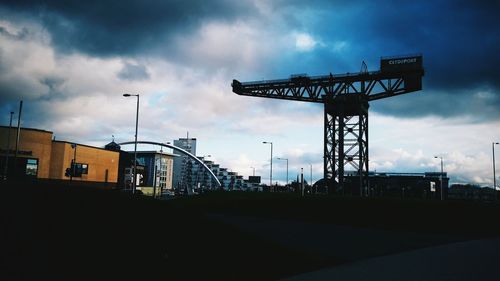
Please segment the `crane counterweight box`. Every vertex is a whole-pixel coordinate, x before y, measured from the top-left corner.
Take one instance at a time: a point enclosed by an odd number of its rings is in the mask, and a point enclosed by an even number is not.
[[[421,55],[413,55],[415,56],[393,57],[386,57],[381,58],[380,67],[381,72],[395,72],[408,71],[423,70],[423,60]]]

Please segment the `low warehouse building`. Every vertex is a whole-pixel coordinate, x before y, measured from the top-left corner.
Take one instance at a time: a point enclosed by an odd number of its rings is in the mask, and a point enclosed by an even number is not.
[[[119,152],[111,151],[102,148],[62,141],[53,140],[53,132],[29,128],[20,128],[19,141],[16,154],[17,128],[11,128],[4,126],[0,126],[0,150],[1,154],[0,167],[0,172],[3,178],[32,178],[52,180],[56,181],[67,180],[88,184],[97,183],[108,183],[112,186],[117,184],[118,176]]]
[[[52,146],[50,179],[63,180],[70,178],[76,181],[81,181],[101,183],[117,183],[118,175],[119,153],[95,147],[79,144],[75,144],[62,141],[53,141]]]

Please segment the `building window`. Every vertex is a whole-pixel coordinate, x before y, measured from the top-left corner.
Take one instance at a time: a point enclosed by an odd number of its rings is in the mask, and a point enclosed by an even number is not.
[[[88,174],[88,164],[80,163],[75,163],[74,166],[74,172],[73,176],[76,177],[81,177],[82,174]],[[72,170],[69,171],[72,172]]]
[[[81,164],[82,174],[88,174],[88,164]]]
[[[29,176],[37,176],[38,168],[38,159],[27,159],[26,168],[26,175]]]

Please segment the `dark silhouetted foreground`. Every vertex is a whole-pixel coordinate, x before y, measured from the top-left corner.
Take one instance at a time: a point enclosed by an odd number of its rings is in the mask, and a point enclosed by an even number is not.
[[[275,280],[381,254],[402,252],[406,250],[479,238],[500,236],[500,227],[498,223],[499,205],[464,202],[416,201],[323,197],[299,197],[294,194],[246,193],[211,193],[198,196],[165,201],[152,200],[141,196],[134,197],[119,191],[85,189],[80,187],[3,184],[1,199],[1,251],[2,259],[0,280],[108,279],[165,280]],[[402,239],[399,233],[415,233]],[[381,241],[377,248],[370,246]]]

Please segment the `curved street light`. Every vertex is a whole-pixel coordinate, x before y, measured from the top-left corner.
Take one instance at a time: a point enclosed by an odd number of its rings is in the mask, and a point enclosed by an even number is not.
[[[288,159],[286,158],[281,158],[279,157],[276,159],[281,160],[285,160],[286,162],[287,167],[286,180],[286,186],[288,183]]]

